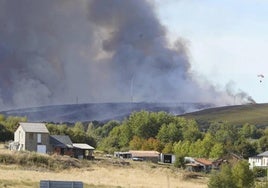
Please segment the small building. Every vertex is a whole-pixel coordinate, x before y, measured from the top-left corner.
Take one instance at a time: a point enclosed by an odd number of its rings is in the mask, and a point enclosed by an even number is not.
[[[145,151],[133,150],[128,151],[130,152],[133,160],[134,160],[150,161],[155,163],[159,162],[160,158],[160,153],[156,151]]]
[[[87,144],[83,143],[73,143],[74,151],[74,157],[80,159],[90,159],[88,160],[94,159],[93,152],[95,148]]]
[[[174,154],[165,154],[161,153],[160,157],[160,161],[164,163],[168,163],[172,164],[175,163],[176,158]]]
[[[50,138],[50,151],[59,155],[67,155],[72,157],[74,156],[73,145],[73,144],[69,136],[65,135],[51,135]]]
[[[202,167],[202,171],[209,172],[211,171],[212,167],[212,161],[209,160],[204,158],[196,158],[194,159],[196,164],[200,165]]]
[[[132,154],[129,152],[114,152],[114,157],[125,159],[131,159],[132,158]]]
[[[12,149],[19,150],[23,150],[34,151],[40,153],[47,153],[49,146],[49,132],[44,123],[35,123],[19,122],[16,130],[14,134],[14,139],[13,146],[15,146],[16,147],[11,147]]]
[[[210,172],[212,168],[212,161],[208,160],[209,159],[199,158],[185,157],[185,161],[186,163],[185,165],[189,171],[199,172],[203,171],[204,172]]]
[[[250,157],[249,157],[248,161],[250,165],[249,168],[252,169],[255,167],[266,168],[268,168],[268,151],[266,151],[262,153],[257,155],[258,156]]]

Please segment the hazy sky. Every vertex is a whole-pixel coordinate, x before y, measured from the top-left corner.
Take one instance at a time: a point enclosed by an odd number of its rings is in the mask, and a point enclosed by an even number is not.
[[[156,0],[156,5],[158,14],[163,24],[167,26],[170,38],[173,40],[178,37],[182,37],[187,43],[190,56],[190,60],[193,71],[204,76],[216,86],[222,88],[227,84],[232,85],[233,90],[237,91],[242,90],[248,93],[258,103],[268,102],[268,76],[267,72],[268,64],[268,26],[267,22],[268,18],[268,1],[262,0],[223,0],[219,1],[211,0]],[[257,74],[262,74],[267,77],[260,82]]]

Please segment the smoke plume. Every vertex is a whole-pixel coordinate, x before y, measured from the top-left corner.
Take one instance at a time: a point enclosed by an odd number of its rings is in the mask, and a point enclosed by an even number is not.
[[[220,104],[232,103],[233,99],[227,92],[219,92],[209,83],[200,83],[192,72],[187,52],[187,46],[179,39],[172,44],[168,43],[166,29],[160,22],[156,14],[152,1],[138,0],[26,0],[0,0],[0,108],[23,107],[70,103],[105,102],[144,101],[155,102],[159,101],[194,102],[210,102]]]

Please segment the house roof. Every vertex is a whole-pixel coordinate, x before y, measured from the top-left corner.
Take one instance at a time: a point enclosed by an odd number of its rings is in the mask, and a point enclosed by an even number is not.
[[[259,157],[268,157],[268,151],[266,151],[262,153],[257,155]]]
[[[206,159],[202,158],[197,158],[194,160],[198,163],[205,165],[212,165],[212,162]]]
[[[21,126],[24,131],[27,132],[43,133],[49,133],[49,132],[45,124],[46,123],[33,123],[23,122],[19,122],[19,126]]]
[[[87,144],[83,143],[73,143],[73,146],[76,148],[87,150],[94,150],[95,148]]]
[[[73,144],[69,136],[65,135],[51,135],[50,138],[50,142],[52,145],[64,148],[73,148]]]
[[[133,150],[128,151],[132,154],[132,157],[159,157],[160,153],[156,151],[143,151]]]

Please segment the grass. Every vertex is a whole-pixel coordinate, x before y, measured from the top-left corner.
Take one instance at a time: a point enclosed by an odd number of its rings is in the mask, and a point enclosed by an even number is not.
[[[199,123],[202,128],[208,128],[210,122],[227,122],[233,125],[237,125],[239,126],[243,125],[247,123],[255,125],[259,127],[264,127],[268,126],[268,104],[250,104],[246,105],[241,105],[229,106],[214,108],[207,109],[200,111],[195,112],[182,115],[183,117],[188,118],[194,119]]]
[[[41,155],[29,152],[12,152],[0,147],[0,156],[2,161],[0,164],[0,188],[38,188],[40,180],[80,181],[84,182],[84,188],[116,188],[133,187],[137,188],[141,187],[146,188],[158,188],[162,187],[177,188],[206,188],[207,177],[200,177],[196,179],[185,178],[184,171],[178,169],[171,166],[160,165],[151,163],[143,162],[128,161],[130,165],[120,165],[117,159],[100,158],[94,161],[86,161],[56,156]]]
[[[34,152],[18,152],[12,151],[8,152],[0,153],[0,164],[9,165],[14,164],[22,166],[25,168],[28,168],[40,170],[42,169],[45,170],[52,170],[56,171],[57,170],[61,170],[71,168],[79,168],[83,165],[82,161],[66,156],[61,156],[55,155],[53,156],[38,154]]]

